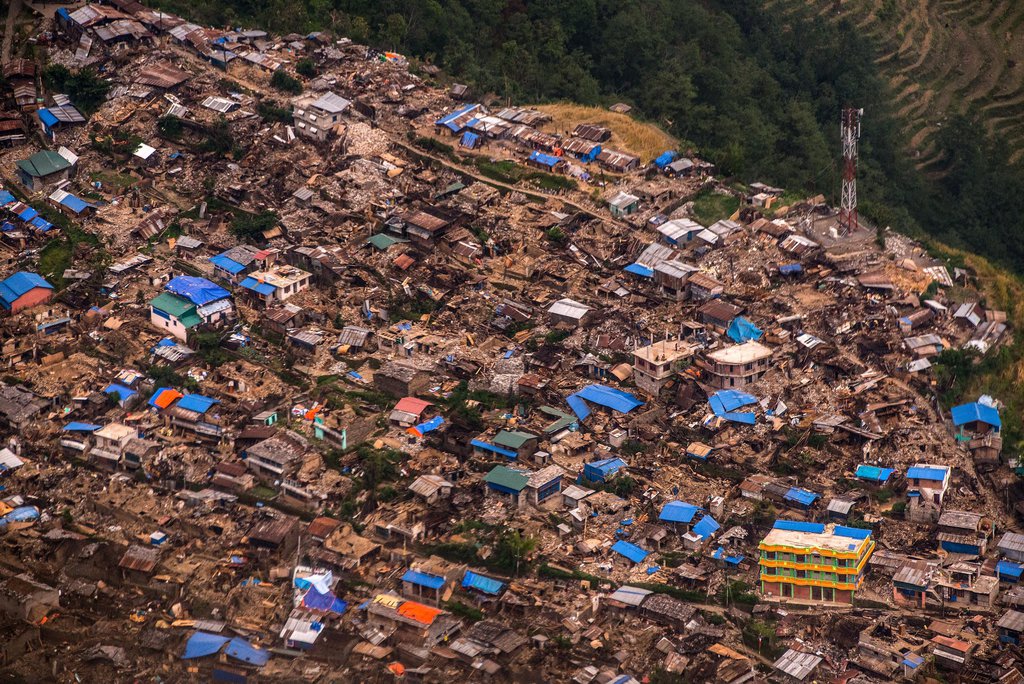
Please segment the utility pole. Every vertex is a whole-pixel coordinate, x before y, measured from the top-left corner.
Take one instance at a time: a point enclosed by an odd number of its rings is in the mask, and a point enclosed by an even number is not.
[[[863,113],[863,109],[848,108],[843,108],[841,124],[841,137],[843,153],[843,169],[840,212],[839,216],[840,234],[846,236],[858,228],[856,177],[856,172],[858,153],[858,144],[861,128],[860,120]]]

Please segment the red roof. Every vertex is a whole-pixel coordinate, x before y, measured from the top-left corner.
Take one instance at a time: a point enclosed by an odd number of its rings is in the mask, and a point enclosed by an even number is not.
[[[405,397],[399,401],[394,409],[417,416],[421,414],[423,410],[432,405],[432,402],[427,401],[414,397]]]

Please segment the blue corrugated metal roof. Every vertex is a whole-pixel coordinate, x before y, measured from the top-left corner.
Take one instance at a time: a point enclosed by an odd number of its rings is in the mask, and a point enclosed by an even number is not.
[[[720,529],[720,525],[709,515],[705,515],[697,524],[692,527],[692,532],[704,539],[708,539],[715,532]]]
[[[435,590],[439,589],[445,585],[445,578],[440,576],[433,575],[410,569],[402,576],[402,582],[409,582],[416,585],[426,587]]]
[[[623,270],[634,275],[646,278],[652,278],[654,273],[653,269],[638,263],[634,263],[625,267]]]
[[[789,520],[777,519],[772,528],[787,531],[791,531],[813,533],[823,533],[825,528],[825,524]]]
[[[245,266],[222,254],[220,254],[209,258],[210,263],[211,262],[217,267],[234,275],[244,270]]]
[[[798,263],[791,264],[786,264],[779,267],[779,272],[784,275],[790,275],[800,273],[802,272],[802,264]]]
[[[650,552],[626,541],[622,540],[617,540],[610,549],[635,563],[641,563],[648,556]]]
[[[793,487],[784,495],[784,499],[798,503],[807,506],[811,505],[820,495],[798,487]]]
[[[28,292],[38,287],[52,290],[53,288],[42,276],[31,272],[19,271],[0,282],[0,304],[9,309],[16,300]]]
[[[249,642],[239,637],[231,639],[225,651],[228,656],[251,665],[261,667],[269,661],[271,655],[269,651],[252,646]]]
[[[49,128],[59,123],[59,119],[47,108],[36,110],[40,120],[44,125],[45,127]]]
[[[895,471],[890,468],[884,468],[862,464],[857,467],[855,475],[858,478],[871,481],[886,482]]]
[[[60,201],[60,204],[70,209],[77,214],[81,213],[91,206],[89,203],[78,197],[67,193]]]
[[[1024,565],[1005,560],[998,562],[996,567],[997,573],[1000,577],[1006,576],[1016,580],[1020,579],[1021,575],[1024,574]]]
[[[0,190],[0,207],[2,207],[15,202],[16,200],[14,195],[8,191],[4,190]]]
[[[907,479],[917,479],[935,481],[944,481],[947,472],[947,468],[925,467],[910,467],[907,472]]]
[[[475,147],[479,141],[479,134],[467,131],[463,135],[460,142],[461,146],[466,147],[471,149]]]
[[[71,421],[62,428],[62,431],[69,432],[92,432],[101,428],[102,426],[90,423]]]
[[[592,413],[584,400],[574,394],[568,396],[565,400],[580,421],[585,420]]]
[[[219,402],[219,400],[211,398],[198,394],[188,394],[181,398],[177,403],[177,407],[202,414],[207,412],[211,407]]]
[[[39,215],[38,211],[31,207],[27,207],[17,214],[17,215],[21,220],[26,222],[31,220]]]
[[[976,402],[952,407],[951,412],[954,425],[958,426],[977,421],[982,422],[997,428],[1001,427],[1001,420],[998,412],[994,407]]]
[[[495,453],[514,459],[518,456],[517,452],[503,448],[487,442],[477,439],[473,439],[470,443],[472,446],[491,452]]]
[[[265,282],[260,283],[257,279],[250,277],[246,277],[240,284],[241,287],[252,290],[263,296],[271,295],[276,291],[277,287]]]
[[[680,523],[690,523],[701,508],[690,503],[679,501],[670,501],[664,505],[659,515],[659,519],[667,522]]]
[[[587,472],[589,471],[598,474],[603,478],[616,472],[627,465],[621,458],[613,457],[584,464],[584,471]]]
[[[36,216],[38,217],[33,218],[29,223],[33,226],[44,232],[49,231],[53,226],[53,224],[40,216]]]
[[[868,529],[855,528],[838,525],[836,525],[833,531],[834,535],[860,540],[866,539],[871,536],[872,531]]]
[[[487,594],[494,595],[499,594],[504,586],[502,582],[467,570],[464,576],[462,583],[462,588],[472,588]]]

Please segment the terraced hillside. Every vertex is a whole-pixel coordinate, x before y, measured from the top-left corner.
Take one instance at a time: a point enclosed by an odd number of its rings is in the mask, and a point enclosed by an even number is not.
[[[893,89],[900,114],[908,120],[908,138],[919,169],[930,172],[942,171],[942,155],[937,152],[933,137],[948,115],[975,105],[989,129],[1006,137],[1014,151],[1014,160],[1024,155],[1024,3],[1019,0],[769,0],[768,6],[784,18],[794,13],[811,11],[826,19],[847,19],[878,43],[883,53],[877,60]]]

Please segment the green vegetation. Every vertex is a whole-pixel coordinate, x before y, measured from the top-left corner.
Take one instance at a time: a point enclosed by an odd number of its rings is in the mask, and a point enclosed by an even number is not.
[[[544,190],[553,191],[571,190],[578,188],[577,182],[569,177],[532,170],[512,160],[503,160],[497,161],[481,157],[475,157],[472,162],[481,175],[499,182],[512,185],[522,182],[532,184]]]
[[[739,198],[731,194],[724,194],[707,189],[700,192],[694,201],[693,211],[696,221],[705,226],[709,226],[719,220],[728,218],[739,208]]]
[[[262,241],[264,232],[275,227],[280,220],[278,215],[272,211],[264,211],[258,214],[253,214],[236,209],[230,228],[231,233],[240,239],[252,241]]]
[[[276,70],[270,80],[271,86],[279,91],[296,95],[301,94],[304,89],[300,81],[281,70]]]
[[[217,154],[225,154],[233,149],[235,144],[229,125],[224,117],[220,117],[206,132],[204,139],[198,146],[199,151]]]
[[[277,105],[271,101],[261,100],[257,106],[257,114],[266,121],[273,123],[281,123],[288,124],[292,123],[293,119],[292,112],[288,109]]]
[[[307,78],[314,78],[317,74],[317,70],[313,61],[308,58],[304,58],[295,63],[295,71],[300,75]]]
[[[160,118],[157,122],[157,131],[161,136],[171,140],[180,140],[184,130],[183,121],[178,117],[172,115],[168,115]]]
[[[67,94],[70,98],[72,103],[87,116],[95,112],[105,102],[106,96],[110,88],[110,82],[100,77],[92,68],[87,68],[74,72],[61,64],[51,63],[44,69],[42,74],[44,84],[50,92]]]
[[[127,128],[116,128],[108,135],[90,134],[90,144],[93,149],[111,158],[125,158],[131,155],[143,141],[140,137],[131,133]]]
[[[451,600],[444,603],[443,607],[455,615],[466,618],[472,622],[477,622],[484,619],[485,615],[481,610],[458,601]]]
[[[39,272],[51,282],[55,287],[60,288],[64,285],[63,272],[72,266],[78,249],[100,249],[100,241],[94,234],[88,233],[69,221],[65,215],[47,206],[40,206],[35,207],[45,219],[61,227],[61,236],[51,239],[39,252]],[[99,265],[95,258],[93,264]],[[103,258],[101,253],[97,258]]]

